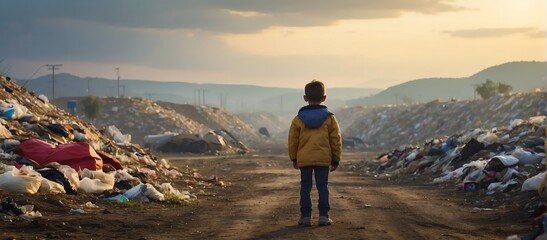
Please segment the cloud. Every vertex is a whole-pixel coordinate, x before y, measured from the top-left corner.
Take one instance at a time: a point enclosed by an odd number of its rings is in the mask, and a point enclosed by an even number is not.
[[[545,39],[547,36],[547,30],[537,30],[539,31],[529,32],[527,35],[532,38],[540,38]]]
[[[146,0],[125,0],[65,1],[61,0],[43,1],[35,0],[33,1],[10,1],[3,3],[3,9],[9,9],[0,16],[0,22],[18,24],[22,21],[29,24],[53,18],[77,21],[86,21],[121,27],[137,28],[196,29],[207,31],[235,33],[244,32],[255,32],[273,26],[287,26],[292,27],[329,25],[341,19],[368,19],[397,17],[406,12],[413,12],[431,14],[442,12],[463,10],[461,6],[453,5],[451,0],[416,0],[412,1],[404,0],[341,0],[337,1],[325,0],[251,0],[187,0],[183,1],[175,0],[150,1]]]
[[[480,28],[476,29],[457,30],[453,31],[444,31],[443,33],[451,35],[455,37],[468,38],[490,38],[499,37],[517,34],[525,34],[534,31],[534,28]]]

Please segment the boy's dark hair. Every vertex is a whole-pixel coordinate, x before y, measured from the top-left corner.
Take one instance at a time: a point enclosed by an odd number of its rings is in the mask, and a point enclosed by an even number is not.
[[[310,102],[321,102],[323,97],[325,96],[325,86],[321,81],[313,80],[310,83],[306,84],[305,89],[305,94]]]

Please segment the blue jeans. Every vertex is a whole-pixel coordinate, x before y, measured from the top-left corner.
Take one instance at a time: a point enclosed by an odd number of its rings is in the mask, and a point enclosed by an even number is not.
[[[311,197],[310,195],[312,187],[313,181],[313,177],[315,174],[315,181],[318,192],[319,197],[318,204],[319,216],[329,216],[330,205],[329,200],[328,178],[329,174],[329,167],[308,166],[310,167],[300,167],[301,175],[300,204],[301,217],[311,217],[312,207]]]

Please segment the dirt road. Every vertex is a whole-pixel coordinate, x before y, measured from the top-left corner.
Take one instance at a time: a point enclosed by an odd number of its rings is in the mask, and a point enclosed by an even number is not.
[[[299,185],[299,171],[293,168],[285,155],[262,155],[238,157],[170,157],[171,164],[198,169],[201,174],[206,176],[215,175],[226,183],[226,187],[216,187],[208,190],[208,194],[200,195],[197,201],[186,206],[162,203],[133,204],[127,205],[102,201],[98,199],[84,199],[80,196],[30,196],[24,195],[10,196],[22,201],[26,199],[42,212],[44,218],[30,222],[24,221],[3,222],[0,226],[3,239],[330,239],[502,239],[516,233],[524,234],[529,231],[529,219],[520,208],[508,208],[478,209],[473,206],[473,195],[455,189],[452,185],[432,185],[424,179],[384,179],[361,176],[347,171],[347,165],[343,164],[330,178],[331,204],[331,214],[334,224],[326,227],[317,226],[317,218],[314,214],[313,227],[300,227],[296,225],[299,215],[298,197]],[[88,209],[86,214],[69,214],[68,209],[89,200],[100,206],[96,210]],[[344,163],[357,162],[371,156],[361,153],[344,153]],[[317,196],[314,188],[312,195],[315,207]]]
[[[325,227],[316,226],[316,216],[312,227],[300,227],[296,225],[299,215],[298,197],[299,183],[299,171],[292,169],[289,161],[283,156],[256,157],[237,159],[172,159],[173,162],[190,165],[216,175],[231,184],[225,189],[219,192],[217,196],[201,199],[197,208],[181,219],[192,238],[239,239],[503,239],[512,234],[526,232],[528,226],[522,222],[526,219],[521,210],[502,210],[482,211],[465,202],[469,195],[452,187],[434,186],[424,182],[391,181],[369,177],[364,177],[346,172],[343,166],[331,175],[330,185],[333,225]],[[354,153],[343,156],[346,162],[363,160],[366,154]],[[317,197],[314,191],[313,199],[315,205]]]

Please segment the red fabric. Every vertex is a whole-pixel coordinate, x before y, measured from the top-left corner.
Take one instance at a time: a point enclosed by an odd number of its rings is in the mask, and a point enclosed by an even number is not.
[[[78,171],[86,168],[90,170],[102,170],[103,162],[101,158],[93,148],[89,144],[80,142],[79,143],[63,144],[57,146],[57,147],[41,140],[33,138],[23,141],[17,148],[15,152],[22,156],[35,161],[41,165],[45,165],[52,162],[57,162],[63,165],[67,165]]]
[[[112,165],[114,168],[118,170],[123,169],[123,167],[120,161],[113,156],[105,152],[100,150],[96,150],[97,154],[102,158],[103,162],[103,163]]]

